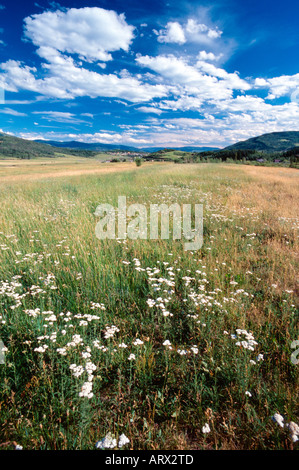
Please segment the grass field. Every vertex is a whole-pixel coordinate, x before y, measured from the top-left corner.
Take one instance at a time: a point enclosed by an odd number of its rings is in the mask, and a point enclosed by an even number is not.
[[[299,432],[294,423],[298,423],[298,360],[292,344],[298,337],[298,191],[298,170],[289,168],[267,168],[236,165],[145,163],[138,169],[134,163],[103,164],[93,160],[59,159],[55,161],[0,162],[0,337],[4,345],[5,361],[0,367],[0,449],[14,449],[17,444],[25,449],[95,449],[96,444],[110,433],[116,441],[109,445],[117,446],[122,433],[130,440],[121,448],[135,450],[242,449],[294,449]],[[204,244],[199,251],[183,251],[183,240],[98,240],[95,235],[96,218],[94,212],[99,203],[110,203],[116,207],[119,195],[126,196],[129,203],[204,204]],[[278,413],[283,416],[285,425],[280,427]]]

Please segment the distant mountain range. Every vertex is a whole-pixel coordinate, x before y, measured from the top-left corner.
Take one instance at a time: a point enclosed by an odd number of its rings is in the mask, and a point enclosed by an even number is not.
[[[162,147],[150,147],[138,148],[134,147],[115,144],[91,143],[87,143],[76,141],[61,142],[57,141],[35,140],[35,142],[46,144],[58,148],[58,147],[74,149],[81,149],[97,151],[108,151],[117,150],[139,152],[154,152],[158,151],[162,149]],[[196,152],[212,150],[220,150],[216,147],[197,147],[191,146],[189,147],[172,147],[173,150],[177,150],[189,152]]]
[[[91,143],[84,143],[75,141],[67,142],[49,141],[39,140],[35,141],[22,139],[8,134],[0,133],[0,157],[15,158],[54,157],[57,153],[61,153],[71,155],[78,155],[88,157],[92,157],[101,152],[118,150],[122,151],[155,153],[165,149],[162,147],[153,147],[139,148],[115,144]],[[299,147],[299,131],[290,131],[288,132],[275,132],[261,135],[244,141],[238,142],[223,149],[212,147],[197,147],[193,146],[183,147],[173,147],[172,150],[198,153],[206,151],[215,152],[215,156],[220,150],[240,150],[245,149],[265,152],[270,153],[284,152],[295,147]]]
[[[259,136],[242,141],[236,143],[225,148],[225,150],[240,149],[254,150],[258,151],[271,152],[283,152],[291,149],[298,146],[299,148],[299,131],[290,131],[288,132],[276,132],[264,134]]]
[[[269,133],[238,142],[229,146],[225,147],[225,150],[238,149],[244,149],[268,152],[281,152],[286,151],[299,145],[299,131],[289,131],[285,132],[277,132]],[[118,150],[140,152],[156,152],[163,149],[163,147],[148,147],[138,148],[127,146],[97,143],[85,143],[74,141],[69,142],[47,141],[42,141],[40,140],[35,142],[47,144],[58,148],[60,147],[74,149],[81,149],[99,151],[105,151]],[[172,147],[170,149],[188,152],[217,151],[221,148],[212,147],[186,146],[184,147]]]
[[[71,141],[63,142],[59,141],[35,140],[35,142],[42,143],[54,147],[59,148],[80,149],[96,151],[110,151],[114,150],[133,151],[137,151],[140,150],[134,147],[115,144],[91,143],[87,143],[76,141]]]

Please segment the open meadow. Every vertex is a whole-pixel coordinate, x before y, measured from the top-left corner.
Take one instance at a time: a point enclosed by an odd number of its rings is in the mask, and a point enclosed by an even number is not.
[[[75,450],[109,446],[129,450],[215,450],[295,449],[299,437],[298,382],[299,359],[298,324],[298,204],[299,198],[298,169],[224,164],[205,164],[144,163],[138,168],[134,162],[104,163],[91,159],[58,158],[17,162],[8,160],[0,161],[0,336],[4,358],[0,367],[0,449],[8,449]],[[129,204],[203,204],[204,216],[203,247],[196,251],[185,251],[183,240],[164,240],[98,239],[95,234],[96,221],[95,210],[100,203],[108,203],[117,208],[118,196],[126,196]]]

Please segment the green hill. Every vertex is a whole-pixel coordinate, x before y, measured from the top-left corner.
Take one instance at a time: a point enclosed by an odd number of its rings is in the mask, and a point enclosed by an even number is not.
[[[0,133],[0,156],[8,158],[15,158],[28,159],[38,157],[54,157],[55,153],[54,148],[46,145],[8,135],[6,134]]]
[[[58,154],[87,157],[93,157],[99,153],[94,150],[78,149],[60,148],[49,145],[48,144],[20,138],[6,134],[0,132],[0,158],[11,158],[28,159],[40,157],[46,157],[50,158],[54,157]]]
[[[225,150],[240,150],[244,149],[260,151],[267,152],[284,152],[298,146],[299,148],[299,131],[290,131],[288,132],[276,132],[265,134],[243,141],[238,142],[225,148]]]
[[[184,151],[180,150],[172,149],[165,148],[148,154],[143,157],[145,160],[152,161],[186,161],[184,162],[192,161],[193,157],[196,154],[193,152]]]

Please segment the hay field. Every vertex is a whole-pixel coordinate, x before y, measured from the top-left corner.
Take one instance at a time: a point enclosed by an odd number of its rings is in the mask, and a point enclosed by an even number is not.
[[[224,164],[199,164],[145,163],[138,169],[134,163],[103,164],[90,160],[72,162],[62,159],[58,161],[0,162],[0,336],[5,359],[0,366],[0,448],[13,449],[17,444],[25,449],[56,450],[89,449],[108,446],[136,450],[241,449],[295,449],[298,429],[292,423],[298,423],[298,347],[294,343],[298,338],[298,170],[287,168],[269,168]],[[101,202],[117,206],[118,196],[126,196],[129,204],[204,204],[204,243],[199,251],[185,251],[183,240],[163,240],[97,239],[95,210]],[[279,426],[280,416],[284,419],[284,427]]]

